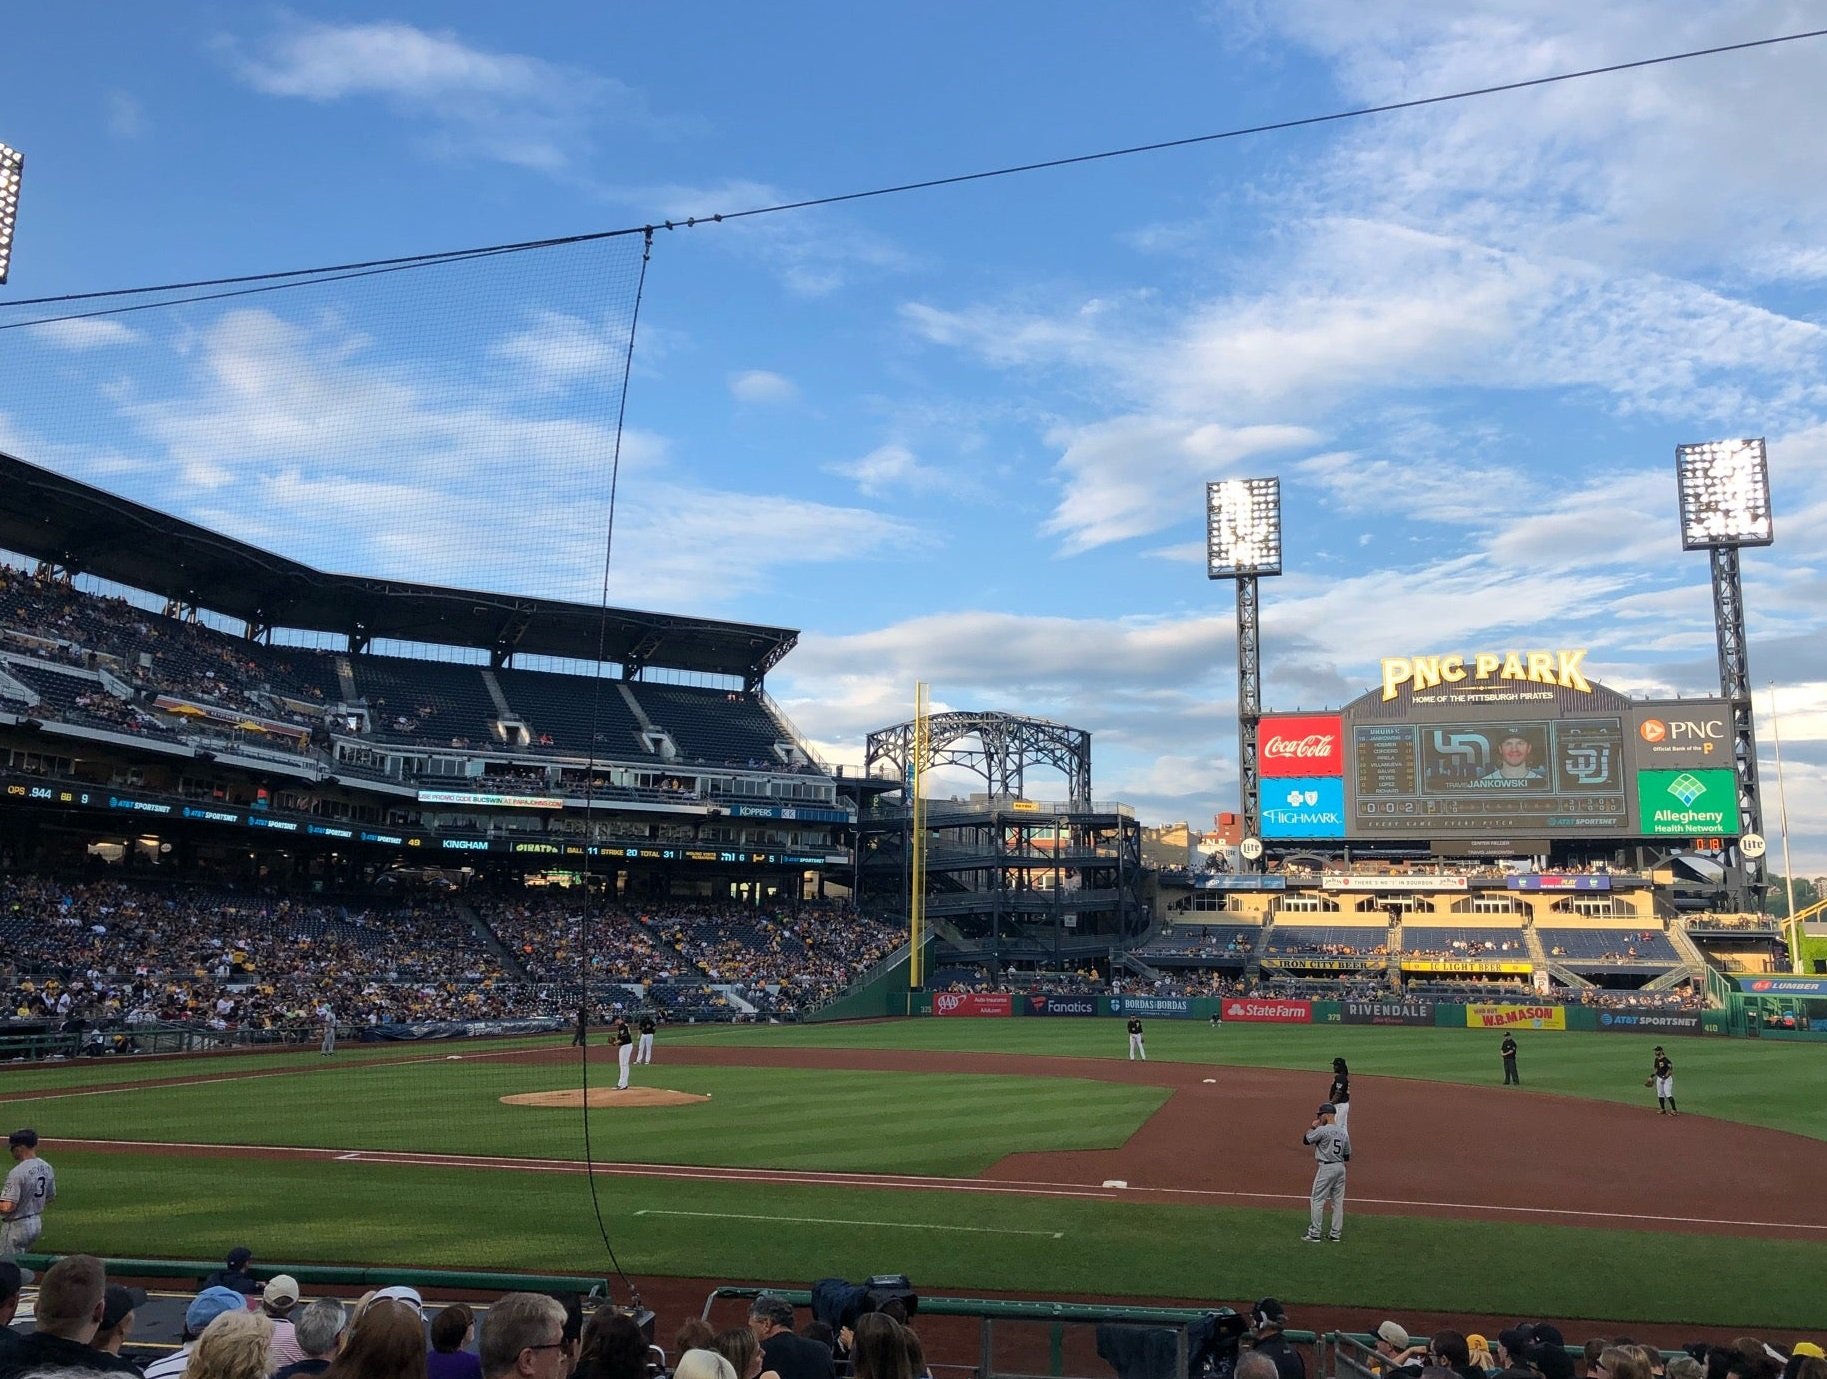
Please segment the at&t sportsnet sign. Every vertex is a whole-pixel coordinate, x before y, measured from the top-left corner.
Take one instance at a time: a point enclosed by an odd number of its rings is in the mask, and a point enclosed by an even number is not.
[[[1303,999],[1257,998],[1226,998],[1222,1004],[1221,1019],[1228,1022],[1280,1023],[1312,1023],[1312,1001]]]
[[[1266,717],[1260,720],[1258,731],[1258,764],[1260,776],[1266,778],[1301,777],[1339,777],[1343,771],[1342,720],[1339,714]]]
[[[1615,1011],[1605,1010],[1598,1014],[1598,1027],[1601,1031],[1652,1034],[1701,1034],[1702,1022],[1698,1015],[1671,1013]]]

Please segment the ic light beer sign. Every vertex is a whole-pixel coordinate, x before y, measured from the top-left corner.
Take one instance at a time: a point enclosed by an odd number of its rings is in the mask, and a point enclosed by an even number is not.
[[[1461,687],[1516,682],[1556,686],[1591,694],[1592,690],[1581,669],[1587,649],[1523,650],[1384,658],[1381,662],[1382,701],[1394,700],[1405,685],[1414,694],[1448,685]]]
[[[1269,716],[1260,720],[1258,731],[1258,773],[1265,777],[1341,776],[1344,757],[1342,743],[1343,733],[1341,715],[1311,715]]]

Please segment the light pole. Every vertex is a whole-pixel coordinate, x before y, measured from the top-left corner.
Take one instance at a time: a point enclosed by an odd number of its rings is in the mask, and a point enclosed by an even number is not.
[[[1255,838],[1259,832],[1259,771],[1257,757],[1257,734],[1261,715],[1258,578],[1282,573],[1282,529],[1278,477],[1222,480],[1207,484],[1208,579],[1233,581],[1236,589],[1240,802],[1245,838]]]
[[[24,158],[22,153],[4,143],[0,143],[0,286],[6,283],[9,272]]]
[[[1770,546],[1773,535],[1765,440],[1757,438],[1680,445],[1676,451],[1683,549],[1706,549],[1710,555],[1721,692],[1728,702],[1733,728],[1733,760],[1738,798],[1740,833],[1763,834],[1739,553],[1741,546]],[[1764,858],[1747,858],[1735,837],[1727,848],[1727,888],[1735,908],[1747,910],[1746,891],[1759,901],[1767,884]]]

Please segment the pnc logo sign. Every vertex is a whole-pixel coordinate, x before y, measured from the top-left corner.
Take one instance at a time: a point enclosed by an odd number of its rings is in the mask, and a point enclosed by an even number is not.
[[[1336,714],[1264,717],[1258,726],[1258,762],[1260,774],[1265,777],[1312,777],[1343,776],[1342,718]]]
[[[1638,736],[1651,750],[1697,752],[1704,756],[1719,750],[1728,738],[1727,722],[1722,718],[1668,718],[1646,717],[1638,724]]]

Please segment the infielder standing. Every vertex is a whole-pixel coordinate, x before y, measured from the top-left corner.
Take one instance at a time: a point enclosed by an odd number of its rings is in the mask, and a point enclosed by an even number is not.
[[[614,1029],[614,1038],[616,1043],[619,1065],[619,1077],[616,1090],[625,1090],[629,1087],[631,1062],[634,1051],[634,1036],[625,1015],[618,1016]]]
[[[1325,1210],[1329,1202],[1332,1214],[1330,1240],[1335,1243],[1341,1239],[1346,1181],[1346,1166],[1352,1153],[1348,1135],[1332,1121],[1338,1108],[1330,1102],[1319,1107],[1312,1125],[1303,1137],[1303,1143],[1313,1148],[1317,1167],[1311,1193],[1311,1209],[1309,1230],[1303,1238],[1306,1243],[1320,1243]]]
[[[1657,1099],[1659,1114],[1677,1115],[1674,1084],[1674,1066],[1661,1046],[1655,1046],[1653,1052],[1652,1081]]]
[[[8,1142],[14,1165],[0,1188],[0,1258],[10,1259],[29,1250],[40,1234],[44,1209],[56,1196],[55,1175],[50,1165],[37,1156],[38,1136],[32,1128],[24,1128],[11,1133]]]
[[[1345,1058],[1339,1057],[1332,1060],[1333,1077],[1327,1100],[1336,1106],[1337,1110],[1335,1123],[1341,1132],[1347,1132],[1350,1100],[1350,1088],[1348,1067]]]
[[[645,1012],[639,1021],[639,1044],[635,1062],[642,1064],[651,1065],[653,1061],[654,1038],[657,1026],[652,1012]]]
[[[1128,1056],[1131,1061],[1138,1060],[1146,1061],[1142,1019],[1132,1015],[1127,1021],[1128,1039]]]
[[[336,1019],[334,1011],[330,1004],[326,1001],[318,1007],[316,1014],[322,1026],[322,1040],[320,1048],[320,1056],[329,1056],[333,1054],[336,1046]]]

